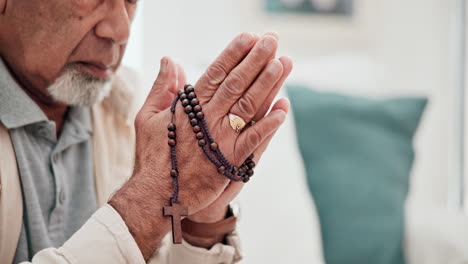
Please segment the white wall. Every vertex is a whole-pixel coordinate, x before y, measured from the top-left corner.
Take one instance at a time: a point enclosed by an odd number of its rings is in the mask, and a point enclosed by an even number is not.
[[[279,32],[281,36],[281,54],[289,55],[300,65],[313,65],[317,71],[309,73],[311,80],[328,82],[331,89],[349,89],[345,92],[372,95],[424,94],[430,97],[430,103],[416,140],[417,158],[413,174],[411,200],[420,207],[446,207],[451,153],[454,144],[451,140],[453,121],[451,52],[450,1],[430,0],[357,0],[357,15],[352,19],[335,19],[300,16],[274,16],[263,13],[261,0],[202,0],[196,1],[172,0],[168,1],[145,1],[142,11],[142,32],[134,38],[142,37],[141,52],[133,48],[134,54],[143,54],[141,63],[147,88],[156,76],[160,57],[167,55],[171,56],[188,69],[190,82],[195,82],[199,74],[206,66],[237,33],[243,31],[264,32],[270,30]],[[254,181],[247,186],[240,199],[244,207],[241,228],[248,257],[246,263],[310,263],[316,253],[310,250],[316,232],[312,225],[314,216],[311,202],[304,184],[301,162],[295,146],[293,125],[290,119],[285,128],[281,130],[263,159]],[[331,55],[337,65],[344,60],[340,73],[336,68],[324,72],[321,62],[326,62]],[[299,67],[293,73],[297,81],[307,69]],[[347,83],[346,78],[350,79],[348,87],[337,87]],[[349,57],[358,59],[349,65]],[[365,64],[358,63],[364,57]],[[367,65],[362,67],[352,67],[356,65]]]
[[[388,89],[395,89],[401,91],[416,91],[427,94],[431,99],[417,139],[418,155],[413,177],[413,198],[422,204],[430,202],[444,207],[447,202],[447,185],[449,166],[449,159],[450,137],[452,132],[449,127],[452,118],[451,91],[452,86],[450,62],[450,1],[421,0],[402,1],[383,1],[382,6],[381,18],[383,22],[376,38],[376,53],[379,59],[387,68],[387,76],[382,80],[382,84]]]

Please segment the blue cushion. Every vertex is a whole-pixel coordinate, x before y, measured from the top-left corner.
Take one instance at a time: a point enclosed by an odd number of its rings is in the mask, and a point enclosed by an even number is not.
[[[373,99],[318,92],[301,86],[289,86],[288,91],[295,118],[299,146],[307,173],[308,186],[315,200],[320,220],[326,264],[404,264],[403,250],[404,214],[404,204],[408,194],[410,173],[414,160],[413,137],[427,102],[426,98],[411,98]]]

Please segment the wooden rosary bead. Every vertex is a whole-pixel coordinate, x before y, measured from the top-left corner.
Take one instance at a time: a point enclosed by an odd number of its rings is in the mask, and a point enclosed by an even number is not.
[[[196,96],[194,92],[189,92],[187,96],[188,99],[191,100],[195,98],[196,98]]]
[[[168,130],[171,131],[176,131],[176,125],[174,123],[170,123],[168,126]]]
[[[255,159],[254,158],[254,154],[253,153],[246,159],[251,160]]]
[[[196,115],[197,118],[201,120],[202,119],[204,119],[204,113],[202,112],[198,112]]]
[[[198,120],[194,118],[195,119],[191,119],[190,122],[192,126],[194,126],[198,125]]]
[[[194,112],[198,113],[198,112],[202,111],[202,107],[199,105],[195,105],[197,106],[194,106],[193,110],[194,108]]]
[[[218,148],[218,144],[214,142],[210,144],[210,146],[211,150],[216,151]]]
[[[198,142],[199,146],[202,147],[206,145],[206,141],[204,139],[200,139]]]
[[[191,100],[190,104],[195,107],[195,106],[199,105],[199,100],[197,98],[193,98],[195,99]]]
[[[180,96],[180,100],[182,101],[187,99],[187,95],[184,93],[183,92]]]
[[[204,135],[203,132],[199,132],[196,134],[196,138],[199,140],[204,139]]]
[[[226,170],[227,169],[223,166],[221,166],[218,168],[218,172],[221,174],[224,174]]]
[[[201,130],[200,126],[196,125],[198,126],[194,126],[193,129],[194,133],[197,133],[201,131]]]
[[[234,165],[231,172],[233,175],[237,175],[239,171],[239,168],[235,166]]]
[[[202,107],[199,105],[197,105],[193,108],[195,113],[201,112],[202,111]]]
[[[250,177],[246,176],[243,177],[243,182],[246,183],[250,180]]]
[[[193,112],[192,112],[188,114],[189,119],[192,119],[196,117],[196,114]]]
[[[192,106],[188,105],[186,106],[185,107],[185,111],[187,114],[191,113],[193,109]]]
[[[194,92],[194,87],[190,85],[191,86],[186,87],[185,91],[186,93],[190,93]]]
[[[249,169],[249,167],[243,164],[241,167],[241,170],[242,168],[245,174]]]
[[[182,106],[185,107],[189,105],[189,100],[188,99],[184,99],[183,101],[182,99]]]
[[[247,170],[246,174],[250,177],[254,175],[254,171],[252,169],[248,169],[250,170]]]
[[[185,92],[184,89],[180,89],[179,91],[178,89],[178,94],[180,98]]]
[[[238,169],[238,176],[243,176],[245,173],[246,172],[244,168],[243,169],[242,167]]]
[[[169,131],[168,133],[168,137],[171,139],[175,139],[176,137],[176,133],[173,131]]]
[[[249,160],[246,164],[247,164],[247,166],[251,169],[255,168],[256,165],[254,161],[253,160]]]
[[[184,86],[184,90],[186,90],[193,85],[189,84],[185,84]]]
[[[176,140],[174,139],[170,139],[169,138],[168,143],[170,146],[175,146],[176,144]]]
[[[177,170],[171,170],[171,177],[175,178],[179,175],[178,174]]]

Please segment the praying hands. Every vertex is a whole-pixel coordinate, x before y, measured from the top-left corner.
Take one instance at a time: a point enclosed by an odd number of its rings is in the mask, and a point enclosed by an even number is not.
[[[292,69],[292,62],[288,57],[275,58],[278,44],[277,34],[269,33],[261,37],[250,33],[243,33],[234,39],[214,62],[209,67],[195,85],[195,89],[199,105],[203,107],[204,118],[212,137],[221,151],[229,162],[238,168],[252,153],[257,164],[269,142],[285,119],[290,105],[286,99],[281,99],[273,104],[274,99]],[[186,78],[183,69],[169,58],[162,58],[160,72],[144,105],[137,116],[135,123],[136,131],[136,161],[133,175],[127,183],[114,195],[109,204],[115,208],[127,225],[145,259],[148,259],[171,228],[171,219],[164,216],[162,208],[169,205],[169,201],[173,193],[173,180],[171,176],[171,158],[168,143],[168,124],[172,122],[170,107],[179,90],[184,88]],[[194,135],[194,125],[190,123],[182,105],[178,103],[173,120],[178,135],[169,143],[177,146],[176,151],[178,163],[177,171],[181,204],[188,209],[188,219],[201,223],[212,223],[222,220],[225,216],[229,202],[233,200],[241,190],[244,183],[229,181],[216,166],[212,164],[199,147],[199,143]],[[193,237],[191,243],[198,244]],[[214,244],[221,241],[211,241]]]

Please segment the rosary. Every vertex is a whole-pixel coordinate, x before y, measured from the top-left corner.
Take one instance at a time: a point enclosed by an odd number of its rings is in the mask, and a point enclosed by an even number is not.
[[[205,154],[208,159],[217,167],[218,172],[232,181],[239,181],[248,182],[254,173],[253,169],[256,165],[253,159],[253,153],[239,168],[230,164],[220,150],[218,145],[211,136],[201,105],[195,94],[195,89],[192,85],[186,84],[184,89],[179,91],[170,108],[171,113],[171,122],[168,126],[168,143],[170,147],[171,166],[171,170],[170,174],[173,181],[173,194],[170,200],[170,206],[163,207],[163,216],[171,216],[172,222],[173,244],[180,244],[182,241],[182,234],[181,221],[183,216],[188,216],[188,208],[183,206],[179,199],[179,176],[176,152],[176,126],[174,123],[174,117],[177,104],[180,99],[182,105],[191,125],[199,146]],[[231,118],[231,125],[237,132],[241,131],[245,123],[239,116],[233,121]],[[239,120],[243,123],[242,127],[238,124]]]

